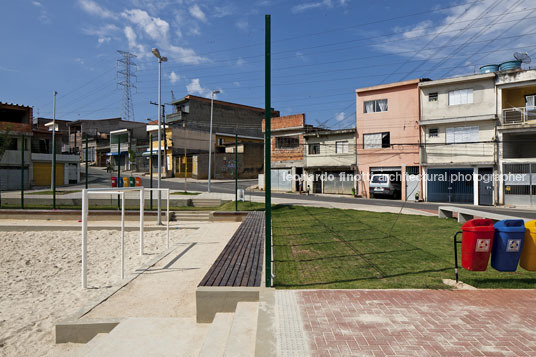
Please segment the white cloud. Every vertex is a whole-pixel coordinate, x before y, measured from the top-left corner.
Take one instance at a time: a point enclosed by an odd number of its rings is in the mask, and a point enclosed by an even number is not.
[[[396,54],[411,61],[423,60],[427,62],[410,63],[399,71],[403,75],[393,79],[415,78],[423,75],[428,76],[432,73],[436,73],[441,76],[452,74],[470,73],[474,71],[475,66],[491,63],[498,63],[510,59],[512,49],[524,46],[531,47],[536,39],[536,35],[522,36],[536,31],[536,24],[530,16],[531,12],[526,9],[531,4],[529,0],[525,0],[513,7],[511,3],[501,2],[491,9],[489,1],[475,2],[471,0],[463,0],[459,6],[444,10],[439,13],[439,19],[421,21],[414,25],[402,28],[393,28],[395,34],[372,46],[386,53]],[[497,51],[489,53],[488,51],[502,47],[509,49],[501,52]],[[454,68],[458,66],[464,66],[468,59],[470,63],[464,67]]]
[[[109,10],[101,6],[96,2],[92,0],[78,0],[78,3],[83,10],[87,13],[98,17],[107,18],[116,18],[117,16],[116,14]]]
[[[45,23],[43,24],[47,24],[51,23],[50,18],[46,9],[42,3],[38,1],[32,1],[32,4],[36,7],[40,9],[40,13],[38,18],[40,22]]]
[[[236,65],[241,66],[245,64],[246,62],[245,60],[240,57],[240,58],[237,59],[236,64]]]
[[[213,12],[212,16],[216,18],[220,18],[232,15],[235,11],[234,7],[232,5],[226,4],[227,5],[220,6],[216,6],[213,8]]]
[[[196,64],[208,62],[208,58],[197,55],[195,51],[191,49],[178,46],[171,43],[169,34],[170,26],[168,22],[160,18],[151,16],[146,11],[139,9],[134,9],[125,11],[120,15],[135,25],[139,31],[137,35],[129,25],[128,35],[125,27],[125,33],[131,47],[135,45],[140,46],[138,38],[149,37],[152,41],[151,47],[155,47],[155,43],[163,55],[182,63],[191,64]],[[143,56],[151,55],[149,53],[144,53]]]
[[[249,25],[247,20],[240,20],[235,23],[235,24],[237,28],[243,31],[248,31]]]
[[[189,13],[195,18],[203,22],[206,22],[206,16],[204,12],[201,9],[198,4],[195,4],[189,8]]]
[[[135,24],[145,32],[151,39],[156,40],[163,39],[167,40],[169,29],[169,24],[164,20],[160,18],[150,16],[146,11],[138,9],[131,10],[125,10],[121,15],[125,18],[131,22]]]
[[[242,86],[241,85],[241,83],[237,81],[234,81],[233,84],[233,86],[238,87]]]
[[[335,120],[338,122],[343,121],[345,118],[345,113],[343,112],[339,112],[341,113],[336,113],[335,116]]]
[[[186,86],[187,92],[190,94],[196,94],[203,97],[210,98],[211,94],[211,89],[205,88],[201,86],[199,78],[195,78]],[[219,89],[220,93],[224,93],[222,89]],[[215,97],[216,99],[216,94]]]
[[[135,32],[132,27],[128,26],[124,27],[124,32],[126,39],[127,37],[129,49],[135,52],[135,54],[139,57],[144,57],[149,55],[148,51],[145,48],[145,47],[137,42],[137,36]]]
[[[334,6],[331,0],[321,0],[323,1],[313,2],[308,2],[296,5],[291,8],[291,12],[294,13],[298,13],[317,8],[324,7],[330,8]]]
[[[74,61],[82,65],[86,64],[85,63],[85,62],[82,58],[78,57],[79,58],[75,58]]]
[[[99,45],[105,43],[110,42],[112,38],[114,33],[119,32],[120,28],[113,24],[109,24],[95,28],[83,28],[82,31],[84,34],[92,36],[97,36],[97,41]]]
[[[169,79],[172,85],[173,84],[174,84],[180,80],[180,75],[176,74],[173,70],[169,75]]]

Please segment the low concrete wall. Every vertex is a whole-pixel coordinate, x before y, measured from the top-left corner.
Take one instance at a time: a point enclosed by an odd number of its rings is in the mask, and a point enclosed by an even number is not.
[[[88,320],[83,322],[79,321],[74,322],[70,321],[59,322],[55,326],[55,344],[64,343],[87,343],[99,333],[108,333],[119,324],[120,320],[106,320],[92,321]]]
[[[170,198],[170,207],[184,207],[188,206],[199,207],[217,207],[226,202],[219,199],[205,199],[201,200],[189,199],[176,199]],[[117,206],[117,198],[91,198],[89,201],[90,207],[102,207]],[[25,205],[52,205],[52,197],[48,198],[38,197],[31,197],[31,195],[25,195],[24,202]],[[81,206],[81,198],[63,198],[56,196],[56,204],[59,206]],[[2,199],[2,204],[11,205],[15,206],[20,205],[20,198],[6,197]],[[139,199],[125,199],[126,208],[135,208],[139,207]],[[153,208],[157,208],[157,193],[153,197]],[[145,209],[150,209],[150,199],[145,199]],[[167,204],[164,196],[161,201],[161,207],[165,209]]]
[[[235,312],[237,303],[242,301],[257,302],[259,301],[260,287],[198,287],[196,291],[196,301],[197,323],[212,323],[213,320],[216,313],[223,312]]]
[[[235,222],[241,222],[247,217],[248,213],[248,212],[244,211],[240,211],[236,212],[232,211],[214,211],[210,213],[210,221],[214,221],[214,222],[218,221]]]

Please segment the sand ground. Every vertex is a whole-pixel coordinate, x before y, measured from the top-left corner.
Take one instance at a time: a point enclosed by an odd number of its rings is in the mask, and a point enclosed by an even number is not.
[[[106,291],[112,291],[120,282],[120,235],[118,230],[90,230],[88,241],[88,290],[81,289],[81,232],[77,227],[70,231],[54,231],[52,227],[39,231],[0,231],[0,356],[37,356],[47,354],[53,347],[53,328],[56,321],[69,317]],[[166,250],[166,238],[165,231],[146,231],[144,240],[145,253],[142,257],[138,255],[139,232],[125,232],[125,270],[126,276],[151,260],[158,254]],[[178,244],[195,230],[175,230],[170,230],[171,245]]]

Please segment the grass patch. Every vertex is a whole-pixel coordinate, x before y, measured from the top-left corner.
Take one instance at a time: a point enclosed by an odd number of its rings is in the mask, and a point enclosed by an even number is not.
[[[189,192],[179,191],[175,191],[177,192],[172,192],[171,195],[198,195],[201,193],[197,192]]]
[[[51,190],[47,190],[45,191],[30,192],[24,193],[27,195],[53,195],[53,191]],[[68,194],[81,192],[81,190],[56,190],[56,195],[63,195]]]
[[[455,221],[415,215],[400,215],[390,234],[390,229],[397,218],[397,214],[335,209],[292,206],[274,206],[273,211],[273,232],[275,271],[275,286],[282,288],[340,288],[344,289],[367,288],[429,288],[442,289],[447,287],[442,283],[442,279],[454,279],[453,235],[462,226]],[[536,272],[529,272],[520,268],[514,273],[498,272],[489,266],[486,272],[471,272],[460,268],[460,280],[479,288],[536,288]]]
[[[244,202],[240,201],[238,203],[238,211],[263,211],[265,206],[264,207],[264,203],[245,201]],[[232,201],[225,203],[217,208],[216,210],[221,211],[234,211],[235,209],[235,201]]]

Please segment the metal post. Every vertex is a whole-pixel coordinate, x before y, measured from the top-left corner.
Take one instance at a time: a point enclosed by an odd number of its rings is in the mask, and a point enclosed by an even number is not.
[[[150,188],[153,188],[153,167],[152,163],[153,147],[152,133],[150,133]],[[151,189],[150,194],[150,209],[152,212],[153,208],[153,192]]]
[[[235,133],[235,211],[238,211],[238,135],[239,134]]]
[[[158,60],[159,67],[158,65],[158,169],[157,167],[158,173],[158,177],[157,188],[160,189],[161,187],[161,139],[161,120],[162,122],[161,113],[161,63],[162,61],[160,57]],[[157,224],[161,226],[161,192],[159,189],[158,193],[158,197],[157,204],[158,204],[157,211]]]
[[[85,156],[86,156],[85,160],[86,164],[85,171],[85,188],[88,189],[88,170],[89,166],[88,161],[88,155],[89,151],[88,148],[88,137],[87,132],[85,136],[86,141]]]
[[[24,134],[22,134],[21,137],[21,209],[24,209],[24,163],[25,145],[25,141]]]
[[[53,202],[53,209],[56,209],[56,138],[55,131],[56,133],[55,120],[55,119],[56,96],[57,92],[53,90],[53,114],[52,137],[52,145],[53,149],[52,158],[52,180]]]
[[[459,279],[458,272],[458,260],[457,247],[457,243],[461,243],[461,241],[457,241],[457,238],[458,234],[463,233],[460,231],[458,232],[456,232],[454,236],[454,248],[455,266],[455,270],[456,282],[457,284]]]
[[[268,13],[265,17],[265,279],[266,287],[271,287],[271,280],[272,276],[271,269],[271,191],[271,29],[270,16]]]
[[[170,221],[169,213],[169,209],[170,203],[169,198],[170,190],[168,189],[166,190],[167,194],[166,199],[167,204],[166,217],[166,226],[167,242],[167,246],[168,250],[170,246],[169,224],[169,219]]]
[[[208,166],[208,191],[210,194],[211,190],[211,167],[212,155],[211,157],[212,149],[212,133],[213,113],[213,108],[214,92],[211,92],[211,102],[210,117],[209,138],[209,145]]]
[[[185,167],[184,176],[184,191],[186,194],[187,190],[187,173],[188,169],[187,154],[186,141],[185,139],[184,147],[184,153]],[[187,127],[186,126],[186,119],[183,119],[183,128]],[[186,139],[186,134],[184,130],[184,133]]]
[[[118,165],[118,178],[117,187],[120,188],[122,183],[122,180],[120,176],[121,157],[120,156],[120,135],[116,136],[118,137],[117,144],[118,142],[118,161],[117,159]],[[120,196],[118,196],[118,209],[122,208],[121,207],[120,202]],[[113,140],[112,141],[113,143]]]
[[[125,197],[124,192],[121,192],[120,197],[121,195],[121,204],[122,202],[121,209],[121,278],[123,281],[124,277],[125,254],[124,243],[124,227],[125,207]]]
[[[87,227],[88,205],[88,200],[87,189],[83,189],[82,192],[82,272],[81,270],[82,278],[82,288],[85,289],[87,288]]]
[[[140,193],[140,232],[139,251],[139,255],[143,255],[144,235],[144,190],[145,189],[141,188]]]

